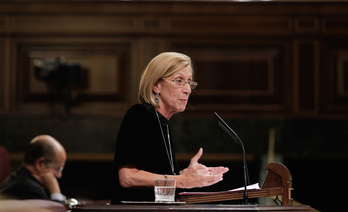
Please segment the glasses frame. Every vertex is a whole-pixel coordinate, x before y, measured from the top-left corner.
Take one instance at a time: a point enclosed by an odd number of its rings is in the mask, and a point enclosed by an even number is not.
[[[48,168],[52,168],[53,169],[59,173],[63,172],[64,166],[54,166],[47,164],[46,164]]]
[[[174,79],[166,78],[162,78],[160,79],[168,80],[174,82],[173,85],[177,88],[182,88],[187,84],[189,84],[191,90],[197,89],[196,88],[198,84],[196,81],[188,81],[181,79]],[[175,83],[178,83],[179,80],[186,82],[181,86],[179,86]]]

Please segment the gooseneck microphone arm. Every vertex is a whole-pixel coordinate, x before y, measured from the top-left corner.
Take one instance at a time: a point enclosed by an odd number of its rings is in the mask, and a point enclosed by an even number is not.
[[[250,183],[249,175],[248,172],[247,163],[246,154],[243,142],[241,140],[238,136],[224,121],[215,111],[214,114],[218,119],[219,120],[218,125],[234,140],[242,147],[243,163],[244,184],[244,204],[248,204],[248,194],[247,187]]]
[[[243,142],[241,140],[238,136],[232,129],[228,127],[228,126],[225,122],[225,125],[220,122],[218,122],[218,125],[231,137],[240,145],[241,145],[242,149],[243,157],[243,162],[245,166],[246,174],[247,185],[250,185],[250,181],[249,176],[247,164],[246,154]],[[227,126],[228,128],[226,128]]]

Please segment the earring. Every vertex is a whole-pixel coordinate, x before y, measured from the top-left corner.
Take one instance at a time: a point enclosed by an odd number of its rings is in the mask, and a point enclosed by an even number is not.
[[[158,103],[159,101],[159,93],[156,92],[155,95],[155,102]]]

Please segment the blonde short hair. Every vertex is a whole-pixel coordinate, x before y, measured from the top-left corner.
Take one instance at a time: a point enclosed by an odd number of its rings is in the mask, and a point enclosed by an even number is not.
[[[138,96],[140,103],[146,103],[150,104],[155,107],[159,105],[155,101],[155,94],[153,90],[153,86],[162,78],[166,78],[171,76],[178,71],[186,67],[190,68],[192,72],[192,76],[194,71],[190,57],[184,54],[175,52],[165,52],[158,55],[152,59],[143,72],[140,80]]]

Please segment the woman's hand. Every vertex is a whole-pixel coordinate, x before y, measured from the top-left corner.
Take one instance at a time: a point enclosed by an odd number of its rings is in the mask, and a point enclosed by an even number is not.
[[[223,180],[223,174],[227,172],[228,168],[220,166],[221,167],[206,167],[205,165],[198,163],[198,161],[201,157],[203,153],[203,149],[201,148],[200,148],[197,154],[192,158],[188,167],[180,172],[180,176],[182,176],[184,180],[181,183],[183,184],[179,187],[186,188],[203,187],[212,185]]]

